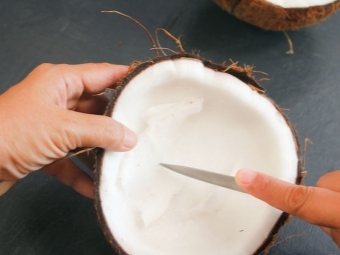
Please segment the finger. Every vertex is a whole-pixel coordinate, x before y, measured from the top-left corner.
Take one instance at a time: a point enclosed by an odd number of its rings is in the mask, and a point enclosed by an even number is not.
[[[96,94],[104,91],[105,89],[113,86],[127,74],[128,68],[127,66],[119,65],[115,65],[107,63],[86,63],[88,64],[73,65],[59,64],[61,65],[43,64],[34,69],[23,82],[18,84],[23,90],[23,87],[29,91],[33,91],[25,84],[34,84],[37,91],[50,101],[62,107],[70,109],[74,109],[80,97],[83,93]]]
[[[340,249],[340,231],[339,229],[335,229],[322,227],[321,228],[325,233],[331,237],[338,246]]]
[[[69,109],[73,108],[77,105],[79,98],[83,92],[87,93],[92,94],[103,92],[106,88],[111,87],[126,75],[128,70],[127,66],[109,64],[107,63],[101,63],[97,64],[93,63],[87,63],[89,64],[75,65],[74,66],[68,65],[63,65],[62,72],[63,79],[59,80],[64,82],[58,87],[61,87],[65,86],[67,89],[67,98],[68,100],[66,105],[60,105]]]
[[[0,181],[0,196],[1,196],[9,190],[16,182],[17,181]]]
[[[84,92],[92,94],[98,93],[102,92],[106,88],[110,87],[120,80],[127,74],[128,68],[127,66],[110,64],[108,63],[86,63],[88,64],[72,65],[62,65],[61,71],[63,79],[68,88],[77,87],[83,88]]]
[[[83,195],[89,198],[94,198],[94,184],[92,179],[85,173],[74,164],[72,162],[70,159],[63,159],[56,162],[46,166],[42,170],[42,171],[52,176],[53,176],[66,185],[71,187],[78,192]]]
[[[340,170],[336,170],[338,171],[331,172],[324,175],[319,179],[316,186],[329,189],[335,191],[340,192]]]
[[[123,65],[118,65],[107,63],[88,63],[84,64],[73,65],[61,64],[56,65],[50,64],[41,64],[30,73],[26,79],[35,81],[33,84],[37,83],[36,81],[48,81],[52,84],[51,88],[57,83],[65,84],[69,89],[76,88],[76,89],[80,88],[84,91],[91,94],[99,93],[112,86],[128,73],[128,67]],[[42,85],[46,87],[46,84]]]
[[[101,95],[97,95],[83,94],[80,98],[77,105],[75,110],[81,112],[85,113],[101,115],[105,113],[106,108],[109,101],[107,97]]]
[[[86,114],[57,108],[55,111],[57,111],[55,121],[59,123],[60,119],[64,123],[62,132],[64,135],[59,143],[60,144],[67,147],[62,149],[62,151],[67,151],[82,147],[98,147],[115,151],[127,151],[133,148],[137,142],[137,137],[135,133],[120,123],[107,116],[102,116]]]
[[[267,175],[249,170],[240,170],[236,176],[236,181],[240,187],[250,194],[287,213],[292,214],[310,223],[326,227],[335,228],[340,228],[340,193],[330,190],[322,188],[294,185]]]
[[[324,227],[320,227],[327,235],[331,236],[331,228]]]
[[[331,230],[330,234],[335,243],[339,246],[337,247],[340,247],[340,230],[338,229],[331,229]]]

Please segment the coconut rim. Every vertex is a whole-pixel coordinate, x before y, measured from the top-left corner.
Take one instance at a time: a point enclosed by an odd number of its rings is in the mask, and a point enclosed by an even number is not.
[[[290,128],[295,145],[297,156],[299,156],[299,151],[300,145],[296,131],[293,127],[288,118],[277,104],[265,94],[265,90],[261,86],[253,77],[251,68],[243,68],[238,66],[234,63],[229,66],[225,66],[224,64],[216,64],[197,55],[185,53],[179,53],[171,55],[160,57],[143,62],[135,62],[131,64],[127,75],[118,83],[118,87],[115,89],[104,115],[111,117],[116,103],[121,93],[133,78],[149,67],[163,61],[183,59],[194,60],[202,62],[204,67],[212,69],[217,72],[227,73],[232,75],[240,80],[256,91],[272,103],[272,104],[283,117],[288,127]],[[108,226],[107,220],[101,205],[100,186],[103,158],[104,160],[105,149],[99,148],[95,156],[96,161],[94,174],[95,194],[94,204],[96,211],[98,221],[107,240],[116,252],[120,255],[128,255],[116,239]],[[277,220],[272,229],[268,234],[267,238],[263,242],[253,254],[257,254],[263,251],[270,249],[270,244],[274,242],[279,230],[289,219],[290,215],[284,211]],[[303,178],[301,160],[297,160],[297,176],[294,184],[301,185]]]
[[[305,0],[299,1],[301,3],[298,5],[285,5],[281,3],[277,0],[263,0],[263,1],[273,5],[278,6],[285,9],[301,9],[319,6],[325,6],[336,2],[339,0],[312,0],[314,1],[308,0],[309,1]],[[311,5],[307,5],[308,2]],[[293,2],[296,3],[296,2],[297,1]],[[321,1],[322,3],[319,2]],[[287,0],[286,2],[288,2]],[[302,4],[303,3],[305,4]]]
[[[277,4],[277,0],[258,0],[264,3],[262,4],[266,4],[280,8],[288,10],[302,10],[315,7],[326,6],[331,5],[335,3],[340,2],[340,0],[323,0],[323,2],[322,4],[316,3],[318,4],[304,5],[294,5],[296,6],[290,5],[285,5],[278,3]],[[239,3],[244,0],[237,0],[233,3],[232,8],[232,9],[236,8]],[[222,2],[228,2],[228,0],[222,0]],[[311,2],[305,0],[300,2]]]
[[[323,5],[313,5],[305,7],[284,7],[278,4],[275,4],[270,1],[264,0],[237,0],[233,1],[229,0],[212,0],[224,10],[228,12],[240,20],[247,23],[265,30],[274,31],[288,31],[295,30],[316,24],[325,20],[335,13],[340,9],[340,0],[334,0]],[[271,18],[272,22],[268,22],[268,18],[266,18],[268,14],[274,14],[276,18]],[[249,6],[249,9],[254,9],[250,12],[244,12],[245,6]],[[244,5],[240,12],[239,10],[239,5]]]

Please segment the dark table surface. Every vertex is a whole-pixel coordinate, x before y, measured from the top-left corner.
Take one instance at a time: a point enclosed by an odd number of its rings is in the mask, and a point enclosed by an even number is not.
[[[340,12],[323,22],[313,26],[288,33],[294,45],[295,55],[287,55],[288,43],[284,34],[280,32],[267,32],[242,22],[224,12],[210,0],[174,0],[170,1],[154,0],[145,1],[139,0],[130,1],[122,0],[61,0],[57,1],[35,0],[0,0],[0,93],[21,80],[37,65],[44,62],[61,63],[107,62],[128,64],[134,60],[145,60],[154,57],[150,43],[144,32],[131,21],[118,15],[101,13],[102,10],[118,10],[136,18],[152,31],[161,26],[177,36],[182,35],[182,43],[187,51],[198,49],[203,57],[218,63],[232,59],[240,63],[252,65],[257,69],[269,74],[270,81],[262,83],[268,93],[281,107],[290,109],[287,113],[298,133],[301,144],[307,137],[314,143],[308,147],[306,158],[306,167],[308,174],[304,182],[308,185],[315,185],[321,175],[340,168],[340,79],[339,65],[340,57]],[[57,181],[37,171],[20,181],[6,194],[0,198],[0,255],[95,254],[115,254],[104,238],[96,219],[93,203]],[[282,230],[276,243],[270,250],[269,255],[311,255],[315,254],[330,255],[340,254],[336,244],[317,227],[293,218]],[[162,36],[165,45],[175,47],[172,42]]]

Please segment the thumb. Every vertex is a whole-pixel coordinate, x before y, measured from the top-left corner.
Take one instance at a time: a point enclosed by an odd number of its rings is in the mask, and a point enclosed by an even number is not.
[[[68,150],[70,150],[81,147],[99,147],[107,150],[118,151],[127,151],[133,148],[137,142],[137,137],[135,133],[122,124],[107,116],[101,116],[69,111],[68,110],[67,125],[65,125],[68,140],[69,146]]]

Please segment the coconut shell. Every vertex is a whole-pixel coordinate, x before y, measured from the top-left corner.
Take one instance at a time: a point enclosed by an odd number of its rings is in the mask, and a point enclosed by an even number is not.
[[[329,4],[321,6],[314,6],[307,8],[284,8],[270,3],[264,0],[214,0],[218,5],[228,12],[241,20],[266,30],[281,31],[293,30],[320,22],[339,10],[340,6],[340,2],[339,0]]]
[[[198,56],[184,53],[161,57],[144,62],[135,62],[131,64],[129,73],[127,75],[120,83],[112,97],[109,104],[105,115],[111,116],[115,106],[115,104],[121,93],[133,78],[152,65],[168,60],[185,59],[193,59],[197,61],[201,61],[205,67],[212,69],[218,72],[222,72],[230,74],[247,84],[255,91],[264,96],[266,96],[265,91],[255,79],[252,75],[252,68],[248,66],[243,68],[238,66],[234,63],[229,66],[222,64],[216,64],[210,61],[208,61]],[[94,200],[96,210],[100,225],[107,240],[116,252],[118,255],[130,255],[126,253],[112,234],[108,226],[101,204],[100,184],[102,163],[103,158],[105,151],[99,148],[96,156],[95,175],[95,202]],[[284,212],[273,227],[267,238],[263,242],[253,254],[258,254],[270,248],[270,244],[274,242],[278,232],[283,225],[289,220],[290,215]],[[296,147],[296,153],[299,154],[299,145],[297,135],[294,129],[285,115],[278,105],[268,98],[282,115],[291,129],[293,134]],[[302,175],[301,164],[299,161],[296,168],[297,170],[297,175],[296,184],[301,184],[302,180]]]

